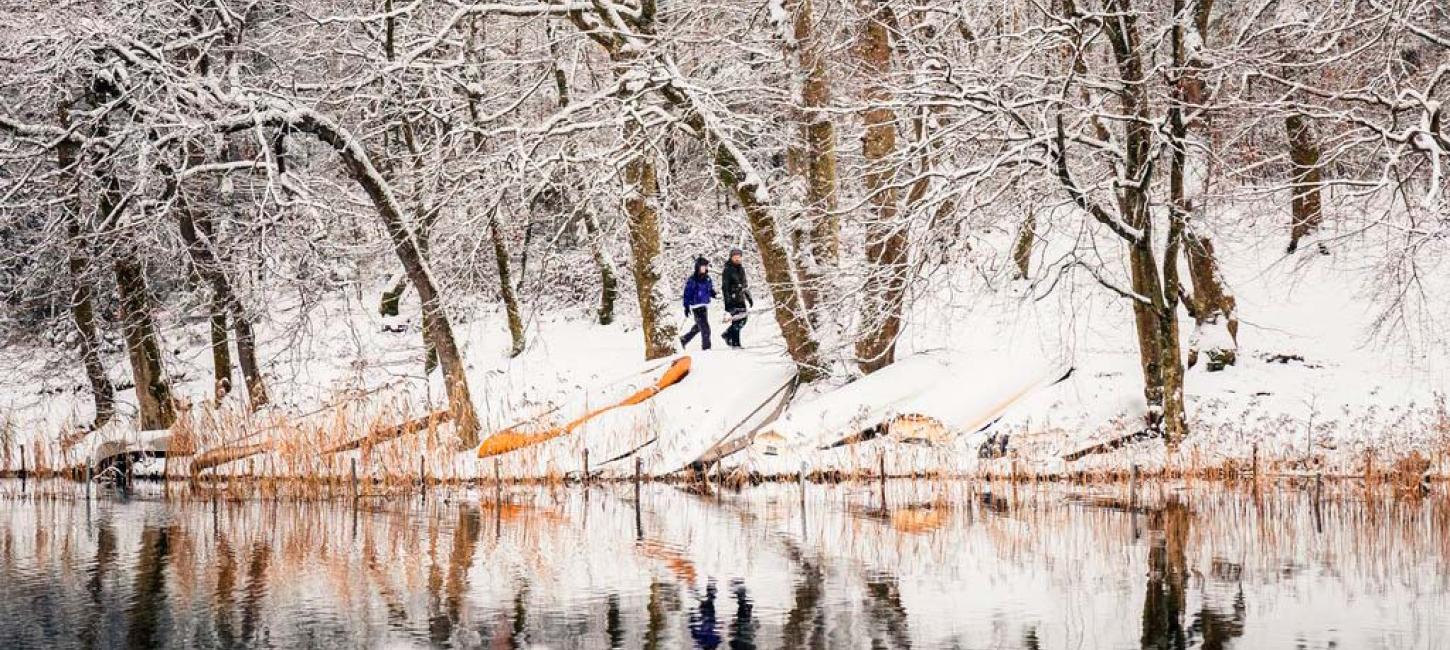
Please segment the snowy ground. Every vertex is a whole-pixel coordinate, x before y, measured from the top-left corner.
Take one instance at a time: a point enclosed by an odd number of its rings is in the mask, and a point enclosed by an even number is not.
[[[1286,259],[1277,240],[1249,237],[1219,242],[1223,265],[1242,320],[1239,364],[1212,374],[1201,365],[1187,373],[1187,395],[1192,434],[1175,457],[1154,440],[1068,463],[1062,455],[1135,431],[1143,407],[1129,307],[1083,274],[1071,276],[1045,297],[1026,283],[990,283],[972,269],[942,270],[915,299],[898,357],[927,352],[953,361],[914,394],[921,408],[959,412],[952,422],[970,422],[987,394],[1021,382],[1023,367],[1075,368],[1072,378],[1016,401],[988,431],[965,428],[954,444],[929,446],[875,442],[767,458],[755,448],[728,458],[725,466],[767,473],[876,468],[884,452],[890,471],[1033,471],[1051,473],[1144,466],[1212,467],[1257,456],[1279,470],[1355,474],[1369,462],[1382,469],[1415,452],[1431,460],[1433,472],[1446,475],[1450,428],[1445,399],[1450,380],[1450,352],[1433,331],[1397,329],[1399,336],[1376,336],[1373,326],[1383,311],[1367,271],[1351,255],[1306,253]],[[352,453],[303,461],[324,445],[380,421],[395,422],[442,406],[441,380],[421,377],[423,352],[414,314],[391,320],[376,315],[374,288],[334,298],[307,312],[284,307],[260,325],[262,357],[276,404],[245,426],[206,438],[210,443],[256,439],[257,422],[307,421],[318,439],[254,459],[250,467],[310,475],[343,472]],[[718,348],[705,354],[692,349],[696,367],[689,379],[643,406],[616,413],[572,436],[501,464],[497,471],[510,476],[564,475],[582,468],[582,449],[591,448],[597,469],[621,475],[633,471],[632,463],[600,464],[651,440],[658,440],[643,456],[647,472],[674,471],[726,434],[751,428],[773,408],[759,409],[790,377],[774,320],[763,312],[751,319],[744,352]],[[475,400],[487,432],[536,416],[569,419],[571,411],[620,399],[632,383],[656,375],[662,363],[643,363],[641,334],[629,325],[598,326],[581,311],[530,315],[528,350],[512,360],[501,313],[483,308],[457,320]],[[92,417],[80,365],[68,352],[14,348],[0,350],[0,362],[10,369],[0,381],[0,422],[7,466],[15,468],[14,447],[26,443],[32,464],[54,466],[76,461],[85,449],[62,452],[56,440]],[[204,324],[163,319],[170,372],[193,414],[212,416],[209,361]],[[827,435],[810,428],[825,413],[888,414],[904,387],[836,392],[837,382],[801,388],[782,421],[799,436]],[[379,473],[412,471],[421,452],[436,475],[493,476],[494,465],[453,451],[446,431],[368,451],[363,468]],[[1008,458],[979,460],[980,443],[991,433],[1011,435]],[[134,394],[120,392],[122,419],[92,439],[129,435]],[[236,418],[240,396],[235,393],[219,410]],[[113,380],[128,376],[119,354],[114,354]],[[1185,346],[1194,328],[1184,316]]]
[[[1304,253],[1286,258],[1279,238],[1249,232],[1238,239],[1219,239],[1219,252],[1228,287],[1236,296],[1241,322],[1238,365],[1211,373],[1201,364],[1187,372],[1186,393],[1191,432],[1176,461],[1177,465],[1217,465],[1230,460],[1250,460],[1257,445],[1259,458],[1282,461],[1286,469],[1349,473],[1361,473],[1367,458],[1381,468],[1416,451],[1433,460],[1440,475],[1447,473],[1445,455],[1450,449],[1450,418],[1445,401],[1450,385],[1450,347],[1430,323],[1449,306],[1450,277],[1427,279],[1431,313],[1377,332],[1374,325],[1385,313],[1387,299],[1361,255]],[[930,349],[949,341],[959,351],[1019,357],[1062,354],[1078,371],[1066,382],[1015,407],[999,425],[1032,469],[1051,472],[1142,464],[1151,468],[1169,462],[1160,443],[1139,444],[1114,453],[1065,464],[1059,456],[1134,430],[1142,413],[1141,380],[1128,303],[1082,281],[1038,300],[1023,299],[1032,289],[1011,284],[993,291],[970,275],[959,275],[941,285],[919,306],[903,345],[909,349]],[[1185,348],[1194,329],[1186,314],[1181,321]]]

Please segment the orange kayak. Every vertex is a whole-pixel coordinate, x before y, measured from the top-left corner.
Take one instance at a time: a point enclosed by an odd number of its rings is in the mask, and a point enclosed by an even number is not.
[[[562,426],[536,431],[527,431],[528,424],[522,424],[497,432],[485,439],[478,448],[477,458],[486,458],[507,453],[572,433],[591,419],[615,409],[640,404],[667,388],[680,382],[690,372],[691,360],[690,356],[683,356],[673,362],[654,384],[637,391],[618,402],[589,411]]]

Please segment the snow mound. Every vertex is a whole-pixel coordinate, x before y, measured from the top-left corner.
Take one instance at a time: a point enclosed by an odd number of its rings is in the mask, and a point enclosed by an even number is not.
[[[581,475],[587,449],[591,473],[607,476],[628,476],[635,470],[631,459],[638,453],[644,472],[651,475],[671,473],[689,465],[715,445],[733,437],[748,434],[772,410],[761,407],[784,393],[780,389],[791,381],[795,373],[794,365],[785,357],[769,351],[720,351],[693,352],[689,376],[640,404],[613,409],[585,422],[571,433],[497,457],[499,476],[518,479]],[[586,393],[608,400],[621,399],[637,389],[631,382],[616,386],[590,386]],[[586,400],[576,397],[550,411],[563,421],[575,416]],[[492,459],[480,460],[482,476],[492,475]],[[647,370],[659,364],[646,364],[639,376],[651,379]]]

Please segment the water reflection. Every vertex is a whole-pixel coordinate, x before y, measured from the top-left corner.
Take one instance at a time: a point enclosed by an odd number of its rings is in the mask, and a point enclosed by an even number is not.
[[[1443,494],[1412,501],[1357,490],[1316,505],[1302,489],[1243,493],[1221,486],[1152,486],[1141,493],[921,482],[891,483],[884,504],[877,486],[764,486],[737,493],[695,494],[668,486],[645,486],[637,503],[631,487],[489,489],[417,499],[347,501],[99,500],[89,504],[60,485],[49,497],[0,497],[0,647],[209,647],[768,648],[1099,647],[1124,648],[1330,647],[1433,648],[1450,645],[1450,503]]]
[[[1187,505],[1175,497],[1170,497],[1163,506],[1150,511],[1148,528],[1150,532],[1149,569],[1143,607],[1142,648],[1156,650],[1196,647],[1208,650],[1229,647],[1231,641],[1243,634],[1245,610],[1242,585],[1237,583],[1240,572],[1236,565],[1218,560],[1213,562],[1213,570],[1205,579],[1210,583],[1233,583],[1238,589],[1229,611],[1221,612],[1204,598],[1200,609],[1189,622],[1185,621],[1189,583],[1187,553],[1188,539],[1193,517]]]

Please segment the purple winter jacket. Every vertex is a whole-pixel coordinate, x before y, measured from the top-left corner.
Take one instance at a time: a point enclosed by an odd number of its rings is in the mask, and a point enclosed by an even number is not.
[[[694,307],[707,305],[716,294],[712,280],[708,274],[702,275],[698,273],[692,273],[685,285],[683,295],[683,305],[687,311]]]

